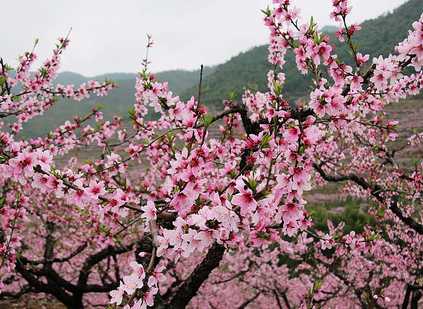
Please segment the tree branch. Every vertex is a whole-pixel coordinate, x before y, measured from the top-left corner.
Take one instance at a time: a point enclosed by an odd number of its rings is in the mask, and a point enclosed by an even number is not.
[[[222,245],[215,243],[209,250],[206,256],[203,260],[195,269],[191,274],[173,294],[174,295],[170,302],[165,305],[165,308],[170,309],[182,309],[186,307],[190,301],[197,293],[200,287],[203,283],[208,277],[212,270],[216,268],[219,264],[223,257],[225,249]]]
[[[361,187],[366,190],[370,190],[371,195],[376,198],[379,202],[386,205],[388,201],[381,194],[382,188],[378,185],[373,185],[367,182],[364,178],[360,177],[355,174],[343,175],[339,175],[335,176],[329,175],[322,169],[321,165],[313,164],[314,169],[316,170],[323,179],[329,182],[336,182],[351,181],[355,183]],[[401,209],[398,206],[398,198],[394,197],[387,205],[392,212],[405,224],[423,236],[423,225],[415,221],[413,218],[404,216]]]

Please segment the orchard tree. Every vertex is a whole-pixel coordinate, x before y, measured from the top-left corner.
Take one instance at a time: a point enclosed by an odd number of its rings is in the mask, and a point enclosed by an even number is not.
[[[0,117],[6,119],[0,130],[0,197],[1,227],[0,299],[16,299],[28,294],[39,299],[53,297],[69,308],[100,306],[132,308],[247,308],[418,308],[421,303],[423,284],[422,254],[423,224],[422,212],[423,164],[418,156],[412,165],[409,160],[398,160],[399,153],[417,153],[423,142],[423,132],[400,138],[400,124],[389,116],[386,106],[418,94],[423,85],[423,17],[414,23],[406,39],[398,44],[391,55],[371,60],[357,49],[353,36],[361,27],[346,23],[351,9],[347,0],[333,0],[332,18],[341,24],[336,38],[348,46],[353,60],[338,58],[328,36],[319,32],[315,22],[303,24],[290,0],[274,0],[274,8],[265,10],[264,24],[270,29],[269,61],[274,67],[267,75],[268,89],[266,93],[246,91],[241,102],[226,100],[224,111],[213,116],[201,102],[201,82],[199,96],[184,103],[149,72],[147,56],[137,79],[135,103],[130,113],[131,128],[117,117],[107,122],[98,110],[66,122],[45,137],[18,139],[22,125],[53,107],[61,97],[79,101],[93,95],[105,95],[115,86],[111,83],[88,82],[78,87],[54,84],[61,56],[69,41],[61,38],[52,56],[36,73],[30,69],[37,55],[30,51],[20,58],[15,70],[1,60],[0,93]],[[347,231],[344,224],[327,223],[324,229],[317,228],[306,208],[306,191],[336,182],[340,192],[369,201],[368,215],[373,219],[361,229]],[[312,79],[309,97],[290,103],[284,96],[284,58],[288,51],[294,52],[298,70]],[[95,147],[99,156],[88,162],[81,162],[71,154]],[[219,136],[209,136],[209,129],[218,125]],[[151,121],[148,113],[160,115]],[[153,44],[149,36],[147,51]]]

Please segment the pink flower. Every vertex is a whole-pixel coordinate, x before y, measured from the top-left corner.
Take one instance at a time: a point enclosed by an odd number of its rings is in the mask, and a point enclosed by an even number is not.
[[[122,283],[118,288],[118,289],[111,291],[109,294],[111,298],[110,301],[111,304],[115,303],[115,304],[119,305],[122,303],[124,291]]]
[[[375,86],[376,89],[380,91],[384,90],[387,86],[388,85],[388,81],[383,72],[381,71],[375,71],[374,75],[371,79],[371,82],[373,82]]]
[[[132,307],[128,306],[128,305],[123,308],[125,309],[145,309],[147,308],[147,304],[145,302],[143,298],[142,298],[138,300],[133,304],[133,306]]]
[[[295,221],[299,220],[301,218],[302,212],[300,208],[297,204],[291,202],[285,204],[282,209],[282,214],[284,222],[288,222]]]
[[[362,55],[361,53],[357,53],[356,60],[359,66],[361,66],[361,65],[366,63],[369,59],[369,55]]]
[[[195,201],[198,197],[199,196],[199,192],[195,189],[195,184],[190,182],[187,185],[183,191],[176,194],[176,195],[170,203],[170,206],[177,210],[179,214],[183,217],[185,217],[190,211]]]
[[[179,101],[173,111],[173,113],[176,119],[181,121],[183,125],[188,126],[186,127],[191,127],[194,125],[195,121],[195,115],[193,111],[192,112],[192,108],[195,104],[195,101],[193,96],[190,101],[189,101],[185,104]]]
[[[324,42],[319,45],[314,47],[314,52],[318,57],[322,57],[324,61],[326,61],[330,58],[332,50],[332,47],[328,44]],[[320,64],[320,60],[314,63],[317,65]]]
[[[130,263],[131,268],[133,269],[133,273],[137,275],[140,279],[140,280],[144,280],[145,276],[145,274],[144,267],[140,264],[135,261],[134,261]]]
[[[151,291],[148,291],[144,293],[143,298],[145,302],[146,305],[150,307],[152,307],[154,304],[154,298],[155,294]]]
[[[204,250],[210,246],[213,242],[214,236],[213,238],[213,233],[209,231],[200,231],[194,237],[195,242],[196,240],[196,247],[200,252]]]
[[[50,171],[50,167],[52,163],[53,159],[51,154],[50,152],[46,150],[44,151],[39,150],[35,152],[35,156],[37,161],[37,164],[40,165],[41,169],[46,172]]]
[[[89,196],[86,191],[87,190],[81,189],[77,189],[79,190],[73,190],[71,194],[70,201],[70,203],[74,204],[82,208],[86,205],[87,201],[89,201]]]
[[[298,229],[298,225],[296,221],[291,221],[287,222],[284,222],[284,232],[290,237],[297,233]]]
[[[122,288],[128,295],[132,295],[136,290],[143,287],[143,279],[139,277],[137,273],[133,273],[130,275],[124,276],[123,279],[123,284]]]
[[[24,151],[20,153],[16,157],[10,160],[10,164],[13,170],[14,175],[18,178],[21,176],[30,177],[34,174],[34,170],[33,169],[35,166],[37,161],[36,158],[35,154],[27,151]]]
[[[251,213],[255,211],[257,207],[257,203],[254,198],[253,193],[248,187],[247,189],[243,179],[243,178],[240,177],[236,182],[236,189],[238,189],[239,193],[233,196],[232,201],[231,201],[233,205],[238,206],[240,207],[241,211],[241,215],[244,216],[251,215]]]
[[[322,133],[317,126],[313,125],[304,130],[305,136],[305,138],[310,145],[316,144],[317,141],[322,137]]]
[[[245,143],[245,147],[248,149],[254,149],[256,146],[260,144],[262,138],[262,134],[258,136],[253,134],[251,134],[246,138]]]
[[[329,235],[325,234],[320,241],[321,249],[324,250],[333,248],[335,241]]]
[[[293,143],[297,142],[300,135],[300,131],[299,128],[295,127],[292,127],[285,131],[284,136],[285,140],[289,143]]]
[[[358,91],[362,89],[361,84],[362,84],[364,80],[361,76],[357,75],[355,75],[350,79],[351,81],[351,90],[354,91]]]
[[[39,189],[41,192],[46,193],[48,188],[47,184],[48,182],[48,176],[46,175],[39,174],[35,174],[33,178],[33,187]]]
[[[155,220],[157,215],[157,212],[155,204],[153,201],[147,201],[147,203],[145,206],[141,207],[141,211],[142,209],[144,213],[143,212],[142,217],[146,219],[147,222],[151,220]]]
[[[88,187],[84,190],[88,197],[93,200],[96,201],[98,200],[100,196],[102,196],[106,193],[103,182],[91,181]]]

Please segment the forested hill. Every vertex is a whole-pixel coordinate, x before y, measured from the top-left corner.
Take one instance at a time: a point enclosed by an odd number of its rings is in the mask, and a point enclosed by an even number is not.
[[[239,97],[243,92],[245,87],[263,91],[266,89],[266,73],[270,68],[267,59],[267,46],[259,46],[242,53],[234,57],[227,62],[218,66],[214,73],[205,78],[203,85],[203,96],[205,103],[219,107],[223,99],[227,98],[229,93],[234,93]],[[392,52],[395,45],[406,37],[413,21],[417,20],[423,12],[423,0],[411,0],[389,13],[387,13],[375,19],[369,20],[362,23],[362,30],[358,32],[354,39],[362,53],[369,53],[372,57],[380,54],[387,55]],[[296,69],[295,62],[293,54],[288,54],[285,71],[287,78],[287,82],[284,89],[288,97],[295,98],[302,96],[307,93],[309,83]],[[350,59],[349,53],[340,45],[335,37],[331,33],[332,41],[338,46],[336,53],[343,59]],[[197,89],[193,88],[183,92],[184,99],[196,93]],[[330,30],[327,32],[334,32],[330,27],[325,27],[321,30]]]
[[[71,84],[78,85],[89,80],[99,80],[97,81],[111,80],[116,83],[118,87],[128,91],[128,96],[134,95],[134,85],[137,74],[133,73],[111,73],[99,75],[91,77],[86,77],[77,73],[64,71],[58,74],[55,83],[62,84]],[[198,84],[200,73],[200,69],[191,71],[185,70],[175,70],[163,71],[156,74],[157,79],[161,81],[168,81],[170,89],[176,94],[179,94],[190,87]],[[202,75],[207,76],[214,71],[214,67],[205,67]],[[127,89],[128,86],[131,89]]]
[[[83,116],[88,113],[95,106],[101,106],[102,110],[108,120],[113,116],[117,115],[124,118],[128,116],[128,110],[134,104],[135,84],[136,73],[113,73],[90,77],[86,77],[77,73],[71,72],[62,72],[58,76],[55,82],[59,84],[70,84],[79,85],[91,79],[101,81],[106,80],[112,80],[117,84],[117,88],[112,90],[107,97],[94,97],[88,101],[78,102],[70,102],[67,100],[61,100],[52,108],[42,116],[36,118],[25,124],[21,133],[22,137],[37,136],[46,134],[56,127],[77,115]],[[168,81],[170,89],[178,96],[186,89],[198,84],[200,74],[200,70],[191,71],[183,70],[162,71],[155,75],[160,81]],[[203,74],[204,78],[214,71],[214,67],[205,67]]]

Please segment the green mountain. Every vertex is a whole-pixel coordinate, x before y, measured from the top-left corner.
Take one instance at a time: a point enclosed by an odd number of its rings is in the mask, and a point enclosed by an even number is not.
[[[69,84],[78,85],[82,83],[87,81],[89,79],[84,76],[80,74],[66,71],[61,73],[56,77],[55,82],[57,84]]]
[[[332,25],[328,25],[323,27],[319,30],[322,32],[329,33],[334,33],[338,30],[338,26]]]
[[[267,61],[267,46],[263,45],[241,53],[223,64],[217,66],[215,72],[205,79],[203,85],[203,101],[207,104],[220,108],[223,100],[231,93],[239,98],[244,91],[245,86],[250,89],[266,91],[266,73],[271,67]],[[410,0],[398,8],[375,19],[366,21],[361,24],[362,30],[355,35],[354,40],[363,54],[370,54],[371,58],[380,54],[387,55],[392,52],[395,45],[406,37],[413,22],[419,18],[423,11],[423,0]],[[287,56],[287,61],[284,70],[288,79],[283,89],[288,98],[293,99],[304,96],[309,89],[309,80],[299,73],[296,68],[294,55],[290,52]],[[336,47],[336,52],[341,59],[351,63],[349,52],[335,37],[332,28],[322,28],[327,31]],[[197,92],[195,88],[184,91],[182,97],[186,98]]]
[[[32,120],[24,125],[20,134],[22,137],[39,136],[46,134],[67,120],[71,120],[77,115],[82,116],[88,113],[95,106],[101,106],[101,109],[104,114],[106,119],[111,119],[115,114],[126,119],[128,116],[128,110],[134,103],[135,88],[134,90],[136,73],[113,73],[100,75],[92,77],[86,77],[80,74],[72,72],[61,72],[54,81],[58,84],[70,84],[79,85],[87,81],[92,79],[100,81],[111,80],[117,84],[117,88],[111,91],[107,97],[94,97],[87,101],[80,102],[76,102],[64,99],[60,101],[43,115]],[[156,78],[161,81],[168,81],[170,89],[177,95],[181,94],[184,89],[194,87],[198,84],[200,76],[200,70],[191,71],[183,70],[173,70],[160,72],[156,74]],[[203,76],[206,77],[214,71],[214,67],[204,67]]]

